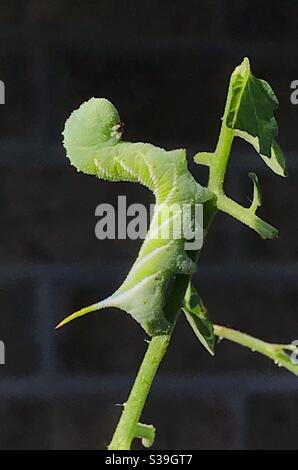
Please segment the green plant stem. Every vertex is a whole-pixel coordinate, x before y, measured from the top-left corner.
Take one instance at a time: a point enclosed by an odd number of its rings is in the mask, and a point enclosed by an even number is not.
[[[139,420],[153,380],[162,359],[167,349],[173,329],[175,325],[187,288],[190,276],[184,275],[179,275],[175,278],[165,309],[165,315],[172,325],[172,330],[168,335],[154,336],[151,340],[137,375],[132,389],[124,408],[110,445],[108,447],[109,450],[130,450],[133,439],[138,436],[137,429]],[[195,252],[191,253],[195,258]]]
[[[170,334],[168,335],[156,336],[151,339],[128,399],[126,403],[121,417],[111,442],[107,449],[112,450],[129,450],[131,447],[131,443],[138,433],[138,423],[147,397],[153,380],[162,359],[167,349],[170,339]]]
[[[234,137],[233,131],[226,126],[223,119],[220,135],[218,142],[210,168],[210,173],[208,187],[215,195],[223,193],[223,184],[225,176],[228,160],[230,153],[231,148]]]
[[[210,160],[210,169],[208,187],[212,192],[216,195],[223,193],[223,184],[227,168],[228,161],[230,156],[231,149],[234,137],[234,131],[226,126],[226,119],[230,109],[231,100],[232,96],[232,88],[233,87],[229,86],[222,123],[216,149],[213,156],[212,160]]]
[[[238,344],[246,347],[252,350],[266,356],[274,361],[277,366],[284,367],[296,375],[298,375],[298,364],[293,362],[285,351],[286,350],[296,352],[298,347],[290,344],[283,344],[269,343],[236,330],[218,325],[214,325],[214,332],[216,336],[226,339]]]
[[[261,219],[257,216],[251,208],[246,208],[240,205],[235,201],[223,194],[219,194],[217,197],[217,208],[233,217],[254,230],[264,239],[272,239],[276,238],[278,234],[278,230],[274,227]]]

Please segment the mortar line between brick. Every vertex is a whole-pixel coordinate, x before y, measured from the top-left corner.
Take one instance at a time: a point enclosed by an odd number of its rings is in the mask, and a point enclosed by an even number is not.
[[[66,287],[70,283],[75,283],[81,286],[96,283],[102,277],[103,269],[102,267],[105,263],[105,284],[113,283],[114,284],[121,280],[132,261],[127,259],[127,263],[116,263],[110,260],[102,260],[101,263],[61,264],[48,264],[28,263],[27,265],[15,263],[2,264],[0,268],[0,282],[7,282],[21,280],[25,280],[38,281],[42,279],[46,282],[55,281],[63,281]],[[241,280],[251,284],[260,286],[260,280],[262,280],[262,289],[267,289],[272,286],[273,281],[279,281],[279,287],[289,288],[291,284],[296,285],[298,276],[298,263],[292,263],[285,264],[281,263],[261,263],[263,262],[247,263],[243,262],[235,264],[225,263],[207,266],[198,266],[198,276],[203,275],[206,282],[211,280],[215,282],[222,282],[224,278],[231,282],[237,282]]]
[[[42,280],[36,285],[37,309],[37,326],[36,331],[38,335],[37,339],[40,346],[40,354],[41,352],[39,375],[44,376],[53,375],[56,367],[56,354],[54,338],[53,331],[53,318],[52,314],[53,296],[53,289],[49,282]]]
[[[226,375],[212,374],[202,374],[199,379],[189,375],[185,375],[178,378],[169,374],[159,376],[153,386],[152,393],[161,396],[183,397],[183,399],[208,397],[225,398],[241,400],[249,395],[270,393],[279,394],[298,394],[297,378],[289,376],[269,376],[261,374],[248,376],[243,374]],[[0,385],[0,397],[25,397],[29,399],[36,397],[44,399],[70,395],[97,395],[101,393],[113,400],[117,398],[119,400],[124,399],[132,380],[132,374],[119,374],[113,373],[94,377],[61,375],[41,376],[27,378],[2,378]]]
[[[37,109],[36,116],[38,116],[37,133],[39,134],[39,138],[42,143],[47,142],[48,131],[50,128],[50,121],[51,111],[48,107],[51,102],[51,94],[55,95],[55,88],[57,93],[57,84],[55,82],[50,82],[49,78],[50,74],[50,67],[47,55],[46,54],[46,50],[37,44],[36,43],[33,53],[33,59],[34,75],[36,90],[35,96],[37,103]],[[44,148],[42,154],[43,156]]]
[[[234,449],[239,450],[244,450],[246,447],[246,409],[247,395],[245,392],[244,394],[233,396],[230,401],[230,406],[233,411],[235,424],[236,428],[236,436],[234,440]]]

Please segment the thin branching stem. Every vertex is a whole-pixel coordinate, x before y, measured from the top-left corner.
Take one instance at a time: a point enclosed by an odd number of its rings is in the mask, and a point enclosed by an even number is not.
[[[283,367],[298,376],[298,365],[296,361],[291,360],[291,354],[285,353],[287,351],[297,354],[298,350],[296,345],[290,344],[283,344],[269,343],[236,330],[224,326],[214,325],[214,332],[217,337],[226,339],[248,348],[253,352],[257,352],[269,358],[274,361],[274,363],[280,367]]]
[[[133,439],[138,435],[138,423],[153,380],[162,359],[167,349],[170,339],[170,335],[163,335],[153,337],[150,342],[131,391],[128,399],[124,406],[123,412],[111,442],[107,449],[111,450],[130,450]]]

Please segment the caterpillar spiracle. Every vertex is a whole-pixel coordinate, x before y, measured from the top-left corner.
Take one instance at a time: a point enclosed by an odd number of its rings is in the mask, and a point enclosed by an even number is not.
[[[174,236],[173,230],[168,238],[154,237],[161,225],[169,223],[169,206],[180,207],[184,204],[200,204],[210,199],[210,192],[195,181],[188,169],[185,149],[168,151],[147,143],[129,143],[121,140],[123,127],[117,110],[107,99],[91,98],[72,113],[66,122],[64,132],[64,144],[69,160],[78,170],[105,180],[138,182],[150,189],[155,195],[155,208],[148,232],[139,252],[138,256],[122,285],[110,296],[69,316],[57,326],[60,326],[84,314],[107,307],[116,307],[128,313],[152,336],[167,333],[172,326],[163,313],[170,283],[178,273],[191,274],[195,271],[196,265],[185,250],[185,241],[183,237]]]

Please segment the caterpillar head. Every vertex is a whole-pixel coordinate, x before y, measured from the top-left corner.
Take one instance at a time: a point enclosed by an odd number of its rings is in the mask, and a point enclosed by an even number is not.
[[[96,150],[104,146],[115,145],[120,140],[122,133],[122,124],[118,112],[111,102],[103,98],[92,98],[88,101],[83,103],[79,108],[72,112],[65,124],[64,133],[64,141],[63,143],[70,161],[78,170],[88,174],[96,174],[96,170],[94,161]]]

